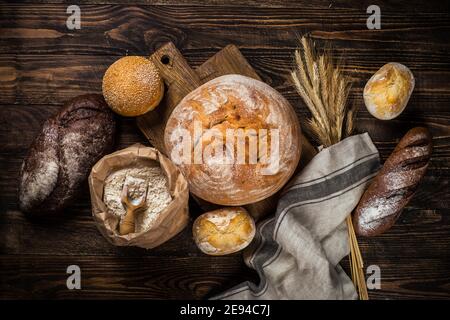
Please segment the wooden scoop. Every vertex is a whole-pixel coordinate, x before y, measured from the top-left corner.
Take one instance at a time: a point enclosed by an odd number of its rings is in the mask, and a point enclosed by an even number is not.
[[[119,226],[119,231],[120,235],[124,235],[135,232],[135,213],[140,209],[145,206],[146,202],[147,190],[145,190],[143,196],[139,198],[134,200],[129,197],[128,190],[128,186],[125,182],[123,189],[122,188],[121,200],[126,210],[126,213]],[[148,188],[147,182],[145,185],[146,189]]]

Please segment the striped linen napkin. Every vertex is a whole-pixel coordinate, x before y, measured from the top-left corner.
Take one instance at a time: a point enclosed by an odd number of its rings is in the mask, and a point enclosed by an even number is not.
[[[368,183],[376,174],[380,167],[379,154],[368,134],[364,133],[350,137],[328,148],[321,150],[299,174],[293,178],[282,193],[277,208],[275,216],[264,221],[258,225],[257,234],[252,244],[244,253],[245,263],[259,273],[260,281],[258,285],[247,281],[213,298],[214,299],[356,299],[357,295],[354,285],[339,263],[350,251],[345,218],[356,206]]]

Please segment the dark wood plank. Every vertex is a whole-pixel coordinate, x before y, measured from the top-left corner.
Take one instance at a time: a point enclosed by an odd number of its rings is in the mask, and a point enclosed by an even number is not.
[[[196,299],[205,298],[246,280],[257,281],[257,275],[244,267],[240,257],[195,258],[195,264],[193,258],[151,257],[57,256],[3,255],[0,264],[3,274],[0,283],[0,299],[24,298],[33,299],[45,298],[60,299],[102,298],[109,299],[129,299],[133,298],[146,299]],[[365,261],[379,266],[381,270],[381,290],[370,290],[369,294],[371,299],[391,299],[426,298],[449,299],[449,261],[440,259],[397,259],[394,265],[391,260],[387,260],[381,259]],[[82,290],[68,290],[65,285],[67,277],[66,268],[73,263],[81,268],[81,282]]]
[[[381,259],[389,260],[394,267],[397,259],[410,259],[413,261],[428,258],[442,259],[443,261],[448,260],[447,253],[450,240],[450,217],[447,209],[437,210],[425,210],[416,209],[411,206],[409,206],[404,209],[399,219],[391,229],[385,233],[376,237],[366,238],[360,236],[359,241],[360,248],[366,264]]]
[[[79,203],[70,207],[61,215],[54,217],[29,218],[19,211],[11,210],[3,212],[0,221],[0,230],[2,234],[2,240],[0,247],[0,254],[33,255],[47,255],[51,256],[62,255],[93,255],[126,256],[167,256],[190,257],[205,256],[197,248],[192,239],[192,220],[199,213],[193,213],[189,224],[181,233],[157,248],[150,250],[134,247],[117,247],[109,243],[99,232],[93,220],[90,208],[86,204],[89,200],[87,193],[79,198]]]
[[[272,0],[268,1],[252,0],[211,0],[207,1],[197,0],[78,0],[77,3],[82,4],[124,4],[134,5],[138,4],[142,5],[163,6],[184,6],[188,5],[191,7],[224,7],[237,6],[239,7],[246,6],[268,8],[282,8],[327,9],[331,10],[340,9],[346,9],[358,7],[366,8],[374,2],[370,0],[360,0],[356,4],[351,1],[345,0],[334,0],[331,2],[328,0],[317,0],[313,1],[305,0]],[[441,0],[430,0],[425,2],[422,0],[399,0],[397,1],[390,1],[382,4],[382,8],[390,10],[402,10],[407,12],[416,10],[422,12],[444,11],[449,8]],[[62,4],[73,4],[72,0],[21,0],[22,3]],[[6,0],[7,3],[14,3],[17,1],[11,0]]]
[[[370,299],[443,299],[448,300],[450,297],[450,261],[442,257],[438,259],[417,258],[415,259],[405,259],[399,258],[394,261],[381,258],[377,259],[365,259],[366,266],[374,264],[379,266],[381,271],[381,290],[370,290],[369,295]]]
[[[190,49],[212,48],[219,49],[232,42],[242,48],[295,48],[298,34],[311,31],[315,37],[338,40],[336,46],[342,50],[349,48],[364,50],[366,55],[376,58],[375,49],[397,49],[391,55],[398,56],[398,52],[413,50],[428,51],[431,57],[443,55],[448,57],[448,32],[450,28],[448,11],[438,4],[416,6],[409,4],[399,10],[397,6],[390,8],[388,4],[383,9],[383,29],[369,32],[366,26],[367,15],[365,6],[361,4],[351,4],[342,8],[330,6],[328,2],[327,6],[302,6],[273,8],[245,6],[157,6],[81,5],[82,19],[82,26],[80,30],[70,30],[66,29],[67,5],[43,4],[3,5],[0,17],[0,52],[7,53],[35,54],[44,53],[95,54],[113,54],[117,55],[134,54],[147,55],[164,43],[172,40],[179,48]]]
[[[217,294],[222,290],[248,279],[256,279],[255,274],[245,267],[241,257],[235,256],[213,258],[209,257],[182,258],[176,257],[154,257],[148,256],[136,257],[76,256],[2,255],[0,262],[0,267],[2,274],[0,281],[0,299],[11,299],[15,298],[40,299],[44,298],[57,299],[103,298],[108,299],[196,299],[205,298],[212,294]],[[81,268],[81,290],[68,290],[66,286],[67,275],[66,270],[68,266],[75,264]]]

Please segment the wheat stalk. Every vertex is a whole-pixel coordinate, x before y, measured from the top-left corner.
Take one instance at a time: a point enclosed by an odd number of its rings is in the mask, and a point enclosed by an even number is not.
[[[299,49],[295,51],[295,69],[290,73],[298,93],[302,97],[312,116],[307,123],[309,130],[317,141],[325,147],[335,144],[351,134],[354,128],[356,111],[356,103],[348,108],[348,98],[351,87],[351,79],[345,75],[341,67],[334,64],[329,49],[319,55],[309,37],[301,37]],[[352,222],[351,215],[346,218],[350,248],[350,256],[351,276],[361,300],[368,300],[368,296],[363,267],[363,261]]]

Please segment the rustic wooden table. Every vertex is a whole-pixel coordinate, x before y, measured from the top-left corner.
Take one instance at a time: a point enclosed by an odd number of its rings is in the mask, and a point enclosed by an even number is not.
[[[20,4],[0,3],[0,156],[1,160],[0,191],[0,298],[203,298],[247,279],[258,281],[255,273],[244,265],[240,254],[222,257],[208,257],[199,252],[192,241],[190,228],[156,249],[120,248],[110,245],[98,232],[91,217],[87,184],[84,193],[63,216],[30,220],[17,209],[17,181],[20,165],[30,144],[46,118],[58,111],[64,101],[82,93],[100,92],[103,73],[112,62],[124,55],[148,55],[165,42],[173,40],[192,66],[197,66],[230,42],[236,44],[262,78],[285,95],[296,108],[300,117],[307,117],[306,108],[288,80],[298,36],[308,31],[320,43],[330,41],[337,55],[345,57],[347,71],[356,80],[350,98],[361,107],[357,122],[359,131],[368,131],[385,160],[403,134],[413,126],[426,125],[434,136],[434,152],[428,172],[416,195],[393,228],[384,235],[370,239],[359,239],[366,264],[381,266],[381,290],[370,290],[371,299],[450,298],[450,200],[449,193],[450,167],[450,15],[447,3],[439,1],[378,1],[381,11],[381,30],[367,30],[367,8],[373,1],[305,1],[213,0],[207,6],[199,0],[140,0],[138,5],[127,5],[128,1],[88,0],[78,1],[81,9],[81,30],[70,30],[66,27],[67,7],[77,1],[51,0],[31,0]],[[388,61],[401,62],[410,67],[416,78],[416,87],[406,111],[395,120],[384,122],[372,118],[363,106],[362,89],[369,77]],[[133,120],[121,118],[117,149],[137,142],[147,143]],[[73,264],[79,265],[82,273],[82,290],[66,289],[66,267]],[[193,202],[190,213],[193,218],[200,212]]]

